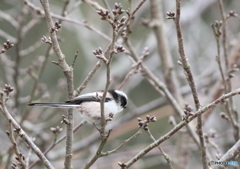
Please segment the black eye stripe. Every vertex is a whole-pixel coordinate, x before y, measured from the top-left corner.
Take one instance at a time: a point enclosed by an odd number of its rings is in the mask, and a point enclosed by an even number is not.
[[[120,96],[121,104],[121,105],[124,109],[125,107],[126,109],[127,101],[126,97],[122,96]]]
[[[113,97],[115,101],[116,100],[118,103],[119,101],[118,95],[119,96],[114,90],[108,90],[109,94],[110,92]]]

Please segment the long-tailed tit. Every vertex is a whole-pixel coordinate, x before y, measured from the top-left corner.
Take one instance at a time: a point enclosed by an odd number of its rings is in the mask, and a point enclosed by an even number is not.
[[[101,108],[100,101],[103,95],[103,91],[97,91],[95,92],[89,93],[77,96],[77,97],[71,100],[67,101],[63,103],[30,103],[29,106],[42,106],[47,107],[66,108],[74,108],[81,113],[81,114],[87,121],[95,124],[99,124],[101,120]],[[104,106],[104,110],[105,118],[107,119],[111,114],[115,114],[121,112],[125,107],[126,109],[128,99],[127,95],[123,92],[118,90],[108,90],[107,94],[105,98]]]

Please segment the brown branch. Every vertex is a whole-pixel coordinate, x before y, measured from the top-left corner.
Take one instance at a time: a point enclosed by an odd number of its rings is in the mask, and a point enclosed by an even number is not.
[[[225,66],[227,72],[229,68],[228,58],[227,49],[228,44],[227,46],[227,35],[226,31],[227,27],[226,22],[226,17],[224,9],[224,6],[222,0],[218,0],[220,10],[222,21],[222,34],[223,40],[222,38],[223,50],[224,54]]]
[[[218,64],[218,65],[222,80],[222,83],[224,87],[224,93],[228,93],[229,89],[230,85],[231,87],[230,79],[226,80],[223,69],[220,56],[221,53],[219,52],[221,51],[220,44],[220,40],[221,32],[222,32],[220,28],[223,27],[223,22],[216,21],[212,24],[212,28],[215,36],[217,47],[217,53],[216,60]],[[227,100],[225,105],[224,105],[229,118],[230,122],[233,127],[235,131],[235,133],[234,135],[236,140],[238,140],[239,134],[238,132],[239,128],[236,121],[233,116],[232,110],[234,110],[231,108],[232,103],[231,98],[228,102]]]
[[[180,116],[183,115],[183,112],[177,102],[173,97],[165,85],[165,84],[160,81],[142,62],[141,67],[142,71],[144,76],[153,83],[155,87],[157,90],[158,91],[159,89],[164,92],[169,101],[176,110],[180,115]],[[125,38],[124,41],[129,50],[130,54],[131,52],[131,57],[133,58],[135,62],[138,62],[138,58],[139,58],[137,54],[134,50],[132,45],[128,38]]]
[[[159,144],[157,147],[162,155],[163,155],[164,159],[166,160],[168,165],[170,169],[173,169],[172,163],[172,159],[169,157],[167,153],[165,153],[165,152],[160,146]],[[155,142],[156,142],[156,140],[152,134],[149,129],[147,130],[145,130],[151,139]]]
[[[6,107],[6,98],[5,100],[4,95],[1,91],[0,96],[0,100],[1,104],[0,110],[9,122],[11,122],[13,127],[14,127],[16,132],[26,143],[35,153],[43,163],[46,168],[50,169],[54,169],[54,168],[48,160],[41,151],[35,144],[32,140],[25,132],[12,116],[9,112]]]
[[[105,39],[109,41],[111,41],[111,38],[109,37],[105,34],[89,24],[87,21],[81,22],[77,20],[75,20],[71,18],[65,17],[55,14],[51,13],[51,15],[52,17],[60,20],[65,21],[76,24],[82,26],[83,26],[96,33]],[[28,0],[24,0],[25,5],[26,5],[31,9],[33,10],[38,14],[42,16],[46,15],[45,14],[43,10],[37,7],[32,3]]]
[[[107,156],[114,153],[118,152],[121,148],[134,138],[136,138],[140,133],[141,135],[141,130],[140,128],[137,132],[127,139],[122,142],[124,143],[121,144],[116,148],[110,151],[104,152],[103,151],[101,155],[102,157]]]
[[[64,140],[66,139],[67,135],[65,135],[63,136],[57,140],[52,143],[52,145],[51,145],[45,150],[43,154],[45,155],[48,154],[49,151],[53,149],[56,145],[60,143]],[[85,121],[83,121],[78,124],[78,125],[74,127],[73,132],[75,132],[80,128],[87,122]],[[40,160],[38,160],[34,162],[27,168],[29,169],[33,168],[39,161]]]
[[[161,68],[165,81],[166,84],[169,90],[174,97],[178,102],[181,105],[183,105],[183,98],[182,98],[179,85],[173,63],[171,54],[168,47],[169,46],[164,28],[164,22],[162,8],[162,1],[156,0],[151,0],[150,3],[150,10],[152,18],[152,19],[149,24],[150,24],[155,34],[155,36],[157,40],[157,47],[160,59],[161,59]]]
[[[73,80],[73,69],[66,63],[64,54],[62,52],[59,45],[55,28],[53,22],[51,14],[48,0],[41,0],[41,4],[42,4],[44,10],[47,23],[51,38],[52,43],[52,47],[54,51],[57,56],[58,60],[58,64],[61,68],[67,80],[68,93],[68,97],[69,99],[73,99],[74,95],[73,96],[74,91]],[[65,165],[65,169],[71,169],[72,165],[71,163],[72,159],[72,152],[73,132],[73,110],[69,108],[67,117],[69,122],[69,123],[67,126],[67,130],[66,149],[66,153],[64,165]]]
[[[207,105],[202,107],[199,109],[189,117],[178,124],[171,130],[166,134],[158,139],[153,143],[148,146],[141,151],[131,159],[127,162],[122,164],[125,164],[125,167],[122,168],[128,168],[142,157],[157,146],[168,139],[182,128],[187,124],[197,117],[201,115],[209,109],[216,106],[217,104],[221,103],[225,100],[228,99],[233,96],[236,95],[240,94],[240,88],[237,89],[227,94],[225,94],[220,97],[211,103]]]
[[[40,80],[47,65],[48,59],[50,56],[50,52],[52,48],[53,47],[49,46],[46,52],[43,63],[42,64],[38,74],[36,78],[33,78],[34,82],[30,95],[29,101],[27,102],[32,102],[33,98],[34,100],[34,95],[37,89],[37,88],[39,81]],[[25,110],[23,110],[23,113],[21,117],[20,125],[22,125],[22,124],[26,118],[27,118],[30,112],[30,109],[29,108],[25,108]]]
[[[144,65],[144,63],[143,63],[141,64],[140,64],[143,75],[155,88],[160,94],[164,93],[165,96],[171,105],[172,105],[176,112],[179,117],[181,117],[184,115],[183,112],[181,108],[174,97],[172,95],[164,83],[159,80],[148,68],[148,67]],[[124,41],[130,52],[131,56],[135,62],[137,62],[139,57],[133,48],[133,47],[129,39],[127,38],[125,38]],[[195,134],[189,126],[187,124],[187,128],[191,137],[192,137],[195,143],[199,146],[200,146],[199,142]]]
[[[194,80],[194,78],[191,71],[190,65],[188,61],[188,59],[185,54],[184,48],[183,41],[182,33],[180,23],[181,5],[181,0],[176,0],[176,18],[174,19],[176,27],[178,43],[179,52],[181,60],[181,64],[184,70],[186,77],[187,80],[191,89],[196,109],[197,110],[199,110],[200,106],[200,104],[196,87]],[[202,128],[202,117],[200,116],[198,116],[197,132],[198,132],[201,147],[202,155],[202,159],[203,167],[204,169],[208,169],[207,159],[205,142],[204,140]]]
[[[13,80],[15,87],[15,93],[16,91],[14,98],[15,105],[14,105],[16,109],[19,105],[19,101],[20,93],[21,89],[20,91],[19,80],[20,73],[19,69],[20,71],[21,56],[20,54],[22,42],[22,32],[24,19],[23,19],[25,16],[24,17],[22,13],[19,18],[19,26],[17,28],[17,42],[15,46],[16,56],[16,58],[14,68]]]
[[[220,10],[222,21],[222,42],[223,50],[225,65],[226,72],[229,72],[229,67],[228,54],[228,50],[227,33],[227,17],[225,12],[224,7],[222,0],[218,0]],[[239,128],[237,124],[236,124],[237,122],[233,119],[237,119],[237,115],[236,114],[234,118],[233,116],[234,110],[233,105],[233,101],[230,97],[229,103],[227,103],[226,107],[228,114],[231,119],[232,124],[234,129],[234,136],[236,141],[239,140],[240,135],[239,134]],[[225,93],[229,92],[232,90],[232,86],[230,78],[229,80],[225,81],[224,82],[227,88]]]
[[[230,161],[236,159],[237,155],[238,157],[240,153],[240,140],[237,140],[239,141],[235,143],[225,154],[221,157],[219,161]]]
[[[145,2],[147,0],[142,0],[132,12],[131,15],[135,15],[135,14]]]
[[[141,56],[141,58],[140,56],[137,62],[133,64],[131,69],[125,77],[123,81],[121,83],[117,88],[117,89],[121,89],[125,83],[129,80],[131,76],[139,72],[140,72],[140,67],[142,66],[140,66],[142,63],[144,59],[145,58]]]
[[[86,165],[85,168],[86,169],[90,168],[96,161],[96,160],[102,156],[102,151],[106,143],[110,133],[110,131],[106,133],[105,128],[107,123],[104,110],[105,99],[111,82],[111,71],[110,67],[114,52],[114,47],[117,40],[121,31],[117,27],[117,23],[113,23],[112,26],[113,32],[112,36],[112,40],[103,54],[101,48],[98,49],[98,52],[93,52],[96,56],[98,58],[103,62],[105,63],[106,67],[106,82],[104,91],[102,97],[100,98],[101,118],[101,124],[100,122],[101,128],[97,130],[99,130],[101,137],[101,142],[96,153]],[[118,20],[118,18],[114,18],[114,20]],[[98,55],[99,52],[102,55]],[[115,6],[118,5],[116,2]],[[122,6],[119,6],[119,10],[121,7]]]
[[[160,99],[155,100],[134,110],[134,113],[127,113],[119,119],[117,119],[114,123],[110,123],[109,126],[109,128],[113,129],[113,130],[123,123],[143,114],[146,112],[147,112],[165,104],[166,104],[166,100],[164,98],[160,98]],[[95,143],[100,139],[100,136],[98,132],[96,132],[94,133],[80,142],[75,144],[74,147],[74,152],[81,151],[85,149]]]
[[[17,157],[17,159],[16,157],[17,161],[21,164],[19,165],[24,169],[26,169],[27,165],[25,160],[25,156],[21,153],[19,149],[16,141],[14,135],[14,130],[12,125],[12,121],[10,119],[9,121],[9,131],[6,131],[7,134],[13,145],[13,148],[15,153]]]
[[[76,90],[75,94],[73,95],[75,96],[79,95],[84,88],[86,88],[87,85],[91,79],[97,71],[101,66],[102,62],[101,64],[101,61],[98,61],[92,70],[92,71],[89,72],[88,75],[82,83]]]
[[[126,21],[125,17],[120,18],[119,20],[119,15],[121,15],[124,11],[122,8],[121,4],[115,3],[115,9],[111,11],[113,12],[114,10],[113,17],[114,18],[111,18],[109,12],[105,12],[101,9],[100,11],[99,9],[99,5],[95,2],[94,5],[98,5],[98,9],[98,13],[102,18],[102,20],[104,20],[108,22],[112,25],[113,32],[112,36],[112,40],[108,46],[104,53],[103,54],[101,48],[100,48],[94,52],[93,52],[96,56],[98,58],[103,62],[105,63],[106,67],[106,82],[104,91],[102,96],[100,100],[101,112],[101,128],[97,130],[99,130],[101,137],[101,142],[96,153],[87,164],[86,163],[85,169],[87,169],[92,166],[99,157],[100,159],[102,152],[103,148],[105,145],[109,136],[110,132],[110,130],[107,134],[105,130],[106,122],[104,110],[104,105],[107,92],[111,82],[110,67],[111,62],[113,57],[113,54],[117,52],[115,51],[114,47],[116,42],[122,31],[125,27],[130,22],[131,18],[130,16]],[[88,3],[91,2],[91,4],[94,4],[92,3],[93,2],[88,0]],[[143,3],[142,1],[139,6],[140,7]],[[118,24],[121,23],[121,26]],[[136,8],[135,13],[137,10]],[[123,48],[120,49],[123,50]]]

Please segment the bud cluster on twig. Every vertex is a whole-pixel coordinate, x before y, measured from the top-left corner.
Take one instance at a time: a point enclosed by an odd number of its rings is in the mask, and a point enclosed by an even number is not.
[[[126,16],[122,16],[119,20],[120,15],[121,15],[126,11],[122,9],[122,7],[121,3],[115,3],[114,9],[111,11],[113,15],[113,19],[111,16],[111,14],[109,10],[107,10],[101,9],[97,10],[97,12],[101,17],[102,20],[106,20],[108,22],[112,25],[113,29],[117,31],[118,30],[124,25],[126,20]]]
[[[97,12],[101,17],[102,20],[106,20],[111,19],[110,15],[108,10],[105,11],[102,9],[98,10]]]
[[[63,129],[61,127],[57,126],[55,127],[51,127],[50,130],[56,135],[58,135]]]
[[[20,151],[18,147],[18,145],[14,137],[13,131],[18,133],[18,135],[21,130],[22,129],[18,128],[13,129],[12,122],[12,120],[9,120],[9,131],[6,131],[6,133],[11,142],[12,142],[13,146],[14,147],[12,147],[14,151],[16,156],[15,158],[17,161],[17,163],[13,162],[11,166],[12,168],[17,169],[18,167],[22,168],[26,168],[26,161],[25,157]]]
[[[139,128],[143,128],[145,130],[149,130],[148,125],[148,124],[152,122],[156,122],[157,120],[155,116],[152,116],[146,115],[146,120],[144,120],[140,118],[138,118],[138,122]]]
[[[185,104],[184,111],[185,115],[193,115],[192,110],[192,109],[189,104]]]
[[[62,115],[62,119],[61,123],[63,123],[67,125],[71,124],[70,123],[68,119],[67,119],[65,115]]]
[[[183,120],[188,120],[189,117],[193,115],[192,109],[189,104],[185,104],[184,110],[183,111],[185,115],[182,119]]]
[[[7,84],[5,84],[5,88],[2,90],[6,93],[7,97],[14,89],[14,88]]]
[[[167,11],[166,15],[167,13],[167,17],[165,18],[170,19],[175,19],[175,12],[173,11]]]
[[[21,130],[21,128],[15,128],[13,131],[19,134]]]
[[[19,158],[18,157],[16,157],[14,158],[18,161],[17,165],[14,161],[11,165],[11,168],[14,169],[18,169],[24,168],[27,166],[23,166]],[[20,159],[25,162],[25,157],[21,154],[20,153],[21,157],[19,157],[23,159]],[[20,167],[21,168],[19,168],[19,167]]]
[[[122,7],[121,3],[115,3],[115,7],[114,5],[115,9],[112,10],[112,14],[113,13],[115,17],[117,17],[125,12],[124,11],[122,8]]]
[[[3,53],[4,53],[9,49],[15,45],[9,41],[11,40],[7,40],[4,44],[3,42],[3,47],[0,52],[0,54]]]
[[[236,13],[237,12],[232,10],[230,11],[229,12],[226,17],[226,19],[230,18],[231,17],[237,17],[239,15]]]
[[[50,33],[54,33],[52,32],[57,31],[55,32],[59,31],[59,29],[63,26],[58,22],[60,21],[56,21],[53,28],[51,28]]]
[[[108,63],[108,61],[104,55],[102,50],[100,47],[94,51],[93,52],[93,53],[97,58],[101,60],[105,63]]]
[[[215,21],[212,25],[212,27],[216,37],[220,37],[220,36],[222,33],[221,29],[222,25],[222,21],[215,20]]]
[[[230,120],[228,116],[225,112],[221,112],[220,115],[220,117],[228,121],[229,123],[230,121]]]
[[[239,69],[237,66],[237,64],[234,64],[228,72],[228,76],[227,80],[229,80],[235,76],[235,74],[234,73],[240,70]]]
[[[114,50],[114,52],[115,54],[125,52],[126,49],[121,45],[117,46],[116,46]]]
[[[43,36],[41,39],[42,41],[51,45],[52,45],[51,37],[49,37]]]
[[[18,166],[22,166],[23,164],[22,163],[26,161],[25,156],[21,153],[20,152],[19,157],[15,157],[16,161],[17,159],[18,164],[12,163]]]

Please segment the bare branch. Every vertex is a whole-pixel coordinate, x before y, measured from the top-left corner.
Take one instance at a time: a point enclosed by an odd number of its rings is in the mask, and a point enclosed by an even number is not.
[[[196,86],[194,81],[194,77],[193,77],[188,59],[185,54],[184,48],[183,41],[182,33],[180,23],[181,5],[181,0],[176,0],[176,18],[174,19],[176,27],[178,43],[178,47],[181,60],[181,63],[184,70],[185,75],[191,89],[196,109],[197,110],[199,110],[200,106],[200,102],[198,96],[197,89],[196,91]],[[198,120],[197,133],[198,133],[201,147],[202,155],[202,159],[203,167],[204,169],[208,169],[207,158],[205,142],[204,140],[202,128],[202,117],[200,116],[198,116]]]
[[[59,26],[56,22],[54,26],[51,14],[48,0],[41,0],[42,5],[44,9],[46,19],[52,42],[52,47],[58,59],[58,63],[64,73],[67,80],[68,92],[68,97],[69,99],[73,99],[74,95],[73,96],[74,91],[73,80],[73,71],[71,67],[66,63],[64,54],[62,52],[59,45],[56,32],[56,29],[59,29]],[[64,165],[65,163],[65,169],[70,169],[72,166],[71,162],[72,158],[72,152],[73,132],[73,111],[74,110],[70,109],[68,111],[68,117],[69,125],[67,125],[67,132],[66,149],[66,153],[65,160]]]
[[[183,127],[194,119],[199,116],[205,112],[209,109],[216,106],[218,104],[227,99],[228,99],[233,96],[240,94],[240,88],[237,89],[227,94],[225,94],[220,97],[211,103],[205,106],[200,108],[199,110],[194,113],[187,119],[182,121],[178,124],[171,130],[166,134],[158,139],[153,143],[148,146],[141,151],[134,157],[127,162],[125,164],[124,162],[125,166],[124,168],[129,168],[129,167],[143,156],[166,140],[170,138],[172,135],[178,131]]]
[[[5,97],[4,99],[4,94],[1,92],[0,94],[1,108],[0,110],[9,122],[11,122],[13,127],[15,128],[16,132],[26,143],[35,153],[43,163],[44,164],[46,168],[50,169],[54,169],[54,168],[48,160],[41,151],[34,143],[32,140],[25,132],[8,111],[5,104],[6,102]]]

